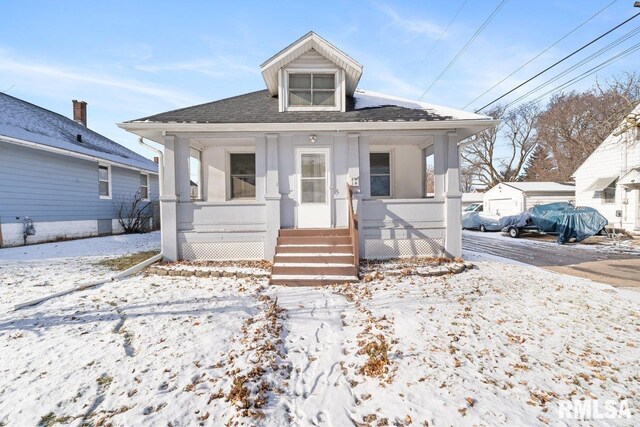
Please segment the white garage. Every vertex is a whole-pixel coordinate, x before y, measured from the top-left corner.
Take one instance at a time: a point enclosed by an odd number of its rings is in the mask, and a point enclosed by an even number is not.
[[[484,211],[493,213],[499,216],[505,216],[518,214],[536,205],[558,202],[565,202],[574,203],[575,199],[575,185],[568,183],[546,182],[504,182],[495,186],[486,192],[483,199],[484,207]]]

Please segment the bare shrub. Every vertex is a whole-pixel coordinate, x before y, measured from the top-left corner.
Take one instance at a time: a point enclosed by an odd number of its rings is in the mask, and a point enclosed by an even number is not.
[[[153,215],[152,208],[152,202],[143,199],[139,190],[134,196],[120,196],[114,203],[117,213],[118,222],[122,227],[125,233],[129,234],[134,233],[140,233],[148,230],[150,221]]]

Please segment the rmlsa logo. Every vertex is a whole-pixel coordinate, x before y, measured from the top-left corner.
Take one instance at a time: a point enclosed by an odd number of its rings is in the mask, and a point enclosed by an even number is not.
[[[559,419],[576,419],[581,420],[600,419],[631,418],[631,412],[627,400],[615,401],[617,400],[605,400],[588,399],[584,400],[559,401]]]

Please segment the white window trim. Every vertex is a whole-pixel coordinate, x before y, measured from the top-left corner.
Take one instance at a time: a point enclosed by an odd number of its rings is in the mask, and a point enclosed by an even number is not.
[[[100,195],[100,189],[98,184],[98,190],[99,198],[105,200],[111,200],[113,195],[112,190],[112,183],[113,179],[112,174],[112,168],[110,164],[98,163],[98,183],[102,182],[104,181],[100,180],[99,173],[99,168],[102,167],[106,167],[108,172],[108,196]]]
[[[244,201],[257,200],[258,195],[257,190],[258,183],[257,174],[257,164],[256,167],[256,197],[250,197],[232,198],[231,187],[231,168],[230,159],[232,154],[252,154],[256,155],[255,149],[251,147],[239,147],[237,148],[229,149],[225,150],[225,162],[226,194],[226,201]],[[257,156],[256,159],[257,162]]]
[[[147,180],[147,186],[146,184],[147,192],[147,198],[141,198],[142,201],[150,201],[151,197],[151,192],[150,177],[148,173],[141,173],[141,176],[146,176]],[[140,189],[143,187],[140,183]]]
[[[344,111],[344,103],[345,105],[343,86],[343,74],[340,69],[332,68],[333,69],[322,68],[320,69],[300,69],[284,70],[284,77],[281,82],[282,89],[281,93],[283,106],[285,111]],[[289,106],[289,74],[334,74],[335,88],[335,106]]]
[[[370,151],[369,155],[374,154],[389,154],[389,168],[390,186],[389,184],[390,196],[379,196],[369,195],[373,199],[394,199],[394,180],[395,182],[394,175],[394,152],[393,148],[388,150],[378,150]],[[369,191],[371,194],[371,167],[370,165],[369,172],[370,187]]]

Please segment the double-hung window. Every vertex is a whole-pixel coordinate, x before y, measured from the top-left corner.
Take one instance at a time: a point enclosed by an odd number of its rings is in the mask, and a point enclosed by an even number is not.
[[[98,168],[99,195],[101,199],[111,199],[111,170],[110,166],[99,165]]]
[[[370,191],[372,197],[391,197],[391,172],[390,153],[370,153]]]
[[[230,162],[230,199],[254,199],[256,196],[256,184],[255,161],[255,153],[231,153],[229,158]]]
[[[616,179],[610,184],[605,188],[603,189],[602,194],[603,202],[609,204],[615,203],[616,195],[616,190],[618,179]]]
[[[291,107],[336,107],[336,75],[333,73],[289,73],[288,96],[288,105]]]
[[[149,200],[149,176],[146,174],[141,174],[140,177],[140,196],[142,200]]]

